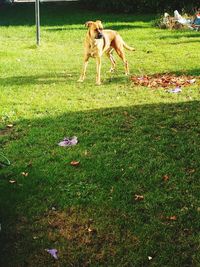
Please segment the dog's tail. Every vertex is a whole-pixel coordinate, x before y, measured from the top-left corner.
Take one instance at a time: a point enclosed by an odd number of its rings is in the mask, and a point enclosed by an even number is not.
[[[127,50],[134,51],[135,51],[135,48],[128,46],[124,41],[123,43],[123,47],[127,49]]]

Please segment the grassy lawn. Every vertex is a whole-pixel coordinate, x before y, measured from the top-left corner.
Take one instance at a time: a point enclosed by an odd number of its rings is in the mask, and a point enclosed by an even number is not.
[[[1,267],[36,266],[136,266],[186,267],[200,266],[199,239],[200,216],[199,181],[200,143],[200,83],[198,79],[200,72],[199,33],[187,30],[177,31],[161,30],[153,26],[155,16],[106,14],[79,9],[76,5],[41,4],[41,47],[35,47],[34,5],[30,4],[19,5],[0,9],[0,151],[10,159],[12,165],[0,169],[0,248],[1,252],[0,263]],[[83,84],[77,83],[82,66],[83,42],[86,31],[84,21],[102,19],[105,27],[118,30],[128,44],[135,47],[136,51],[126,53],[132,75],[170,73],[192,75],[197,79],[196,83],[183,88],[180,94],[169,94],[164,88],[154,89],[134,85],[129,78],[124,76],[122,63],[117,58],[117,71],[113,74],[107,73],[110,66],[107,57],[103,58],[102,75],[102,86],[95,86],[95,62],[91,59],[86,80]],[[78,137],[79,142],[76,146],[67,148],[57,145],[66,136],[74,136]],[[54,260],[44,249],[56,248],[58,252],[58,260]],[[81,162],[79,166],[75,167],[69,164],[73,160]]]

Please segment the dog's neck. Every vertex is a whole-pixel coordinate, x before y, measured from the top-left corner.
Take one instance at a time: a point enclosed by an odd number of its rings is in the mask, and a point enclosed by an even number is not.
[[[90,48],[94,48],[100,45],[100,43],[101,45],[103,40],[103,49],[105,46],[105,39],[104,35],[102,39],[96,39],[91,37],[90,31],[88,31],[87,41],[90,45]]]

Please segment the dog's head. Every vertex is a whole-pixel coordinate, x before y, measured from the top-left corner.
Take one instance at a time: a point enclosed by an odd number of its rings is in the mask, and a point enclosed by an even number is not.
[[[85,24],[86,27],[88,27],[90,36],[91,36],[91,38],[95,39],[99,39],[103,38],[103,32],[102,34],[103,28],[103,26],[101,21],[99,20],[95,21],[96,22],[92,21],[87,21]]]

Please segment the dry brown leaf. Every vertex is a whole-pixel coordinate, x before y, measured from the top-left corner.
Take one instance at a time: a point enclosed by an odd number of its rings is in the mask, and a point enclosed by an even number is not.
[[[164,175],[163,177],[163,181],[165,181],[165,182],[169,180],[169,176],[168,175]]]
[[[177,219],[177,217],[175,216],[176,215],[167,217],[165,218],[172,221],[176,221]]]
[[[131,79],[135,85],[139,85],[151,88],[165,87],[163,88],[172,87],[176,87],[187,86],[192,84],[196,82],[196,80],[193,76],[189,76],[185,75],[177,76],[173,74],[167,73],[163,74],[159,74],[139,76],[132,76]]]
[[[190,174],[191,174],[195,173],[195,169],[189,169],[186,171]]]
[[[177,220],[177,216],[173,215],[174,216],[165,216],[161,215],[160,218],[164,220],[171,221],[176,221]]]
[[[80,164],[80,162],[78,161],[71,161],[70,164],[72,166],[79,166]]]

